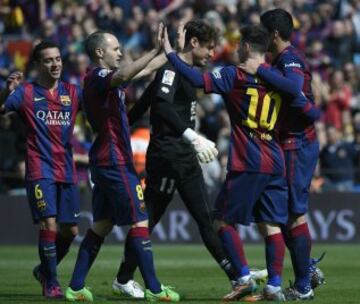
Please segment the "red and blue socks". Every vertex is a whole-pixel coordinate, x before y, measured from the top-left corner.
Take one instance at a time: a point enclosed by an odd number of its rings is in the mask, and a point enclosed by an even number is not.
[[[87,233],[80,246],[76,262],[75,267],[70,283],[70,287],[75,291],[79,290],[83,288],[85,284],[85,280],[86,276],[92,265],[99,251],[104,240],[104,238],[100,237],[93,231],[90,228]]]
[[[218,231],[219,236],[222,241],[225,250],[230,260],[232,265],[237,271],[238,278],[244,277],[250,275],[248,264],[244,253],[243,244],[239,236],[237,231],[234,227],[230,225],[225,226],[220,228],[219,233]]]
[[[268,285],[274,286],[276,287],[281,286],[282,280],[282,274],[283,264],[285,252],[285,245],[282,233],[278,233],[265,237],[265,247],[266,261],[268,273]]]
[[[146,288],[150,290],[153,293],[157,293],[161,292],[161,285],[156,276],[154,266],[152,249],[151,245],[151,241],[149,237],[149,231],[147,227],[136,227],[130,229],[127,235],[125,246],[130,248],[125,248],[125,252],[133,252],[136,257],[139,268],[145,283]]]
[[[40,230],[39,235],[39,241],[38,246],[41,265],[43,265],[43,274],[46,279],[47,287],[54,286],[58,286],[59,284],[57,280],[57,264],[56,243],[55,245],[56,237],[56,232],[47,230]]]
[[[304,223],[289,230],[289,238],[290,244],[289,248],[293,267],[295,276],[295,281],[294,285],[297,290],[301,293],[305,293],[309,292],[311,288],[310,279],[310,258],[312,241],[307,223]]]

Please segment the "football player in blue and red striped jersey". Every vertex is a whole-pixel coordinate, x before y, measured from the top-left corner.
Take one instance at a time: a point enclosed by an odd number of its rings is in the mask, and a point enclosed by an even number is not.
[[[311,264],[310,255],[312,242],[305,216],[308,210],[309,190],[319,153],[319,147],[313,121],[299,115],[299,109],[291,109],[286,118],[280,134],[281,144],[285,154],[286,173],[289,190],[289,221],[284,230],[285,241],[290,252],[295,276],[294,286],[287,289],[286,293],[289,300],[303,300],[313,298],[314,294],[312,289],[323,282],[323,278],[317,276],[318,269]],[[281,9],[276,9],[265,12],[261,17],[261,23],[269,30],[271,37],[270,50],[272,54],[272,66],[279,70],[282,74],[274,73],[274,69],[267,65],[261,64],[251,59],[244,64],[243,68],[250,73],[255,74],[272,86],[279,92],[291,100],[295,96],[302,91],[310,103],[308,109],[313,108],[314,100],[311,88],[311,73],[310,68],[303,54],[290,44],[290,39],[293,29],[293,22],[291,14]]]
[[[85,285],[85,278],[100,249],[106,235],[111,232],[114,225],[132,225],[125,240],[125,255],[135,256],[145,283],[146,289],[139,297],[144,297],[150,301],[179,301],[179,295],[169,287],[161,285],[155,273],[151,244],[148,228],[148,215],[145,206],[142,187],[134,167],[130,142],[130,135],[124,98],[126,84],[142,71],[159,52],[162,30],[159,29],[158,46],[134,62],[122,59],[122,53],[117,38],[109,32],[99,31],[92,34],[85,40],[85,46],[88,54],[93,62],[93,66],[86,76],[84,83],[84,106],[89,121],[96,135],[95,141],[90,149],[90,166],[92,179],[94,183],[93,194],[93,210],[94,224],[88,231],[80,247],[75,267],[70,284],[65,295],[68,301],[93,301],[93,295]]]
[[[224,300],[234,300],[239,299],[255,291],[256,285],[251,278],[248,265],[243,250],[243,245],[233,224],[239,223],[247,226],[252,221],[257,222],[261,232],[265,238],[266,258],[269,277],[264,294],[267,300],[283,300],[284,296],[281,289],[281,277],[285,246],[279,225],[287,223],[288,218],[287,205],[287,199],[288,191],[285,178],[285,169],[284,154],[279,143],[277,131],[282,118],[289,105],[283,102],[282,97],[270,87],[256,77],[246,73],[236,66],[225,67],[212,73],[207,72],[203,74],[183,63],[179,57],[171,51],[169,44],[165,42],[165,50],[171,63],[195,86],[204,88],[206,93],[212,92],[222,95],[231,121],[231,135],[228,162],[228,173],[216,203],[216,217],[219,223],[219,234],[221,238],[233,265],[237,268],[240,278],[236,287],[231,293],[225,296]],[[265,53],[267,49],[268,33],[266,29],[260,26],[243,27],[242,32],[242,39],[239,54],[241,61],[245,61],[249,56],[258,57],[265,63]],[[299,96],[296,106],[304,107],[306,103],[305,96]]]
[[[32,56],[39,76],[35,82],[27,82],[21,83],[23,77],[21,72],[16,72],[10,75],[7,81],[7,87],[1,92],[0,105],[5,100],[5,110],[18,112],[26,126],[26,184],[27,194],[34,222],[40,224],[39,239],[39,253],[41,264],[34,269],[34,276],[42,283],[43,295],[49,298],[62,297],[62,293],[57,277],[56,266],[66,254],[72,241],[78,232],[79,202],[78,192],[76,184],[77,178],[72,155],[71,141],[76,115],[80,107],[82,97],[81,89],[77,86],[60,81],[62,69],[62,61],[59,49],[53,42],[44,41],[35,46]],[[57,223],[59,224],[61,230],[57,233]]]

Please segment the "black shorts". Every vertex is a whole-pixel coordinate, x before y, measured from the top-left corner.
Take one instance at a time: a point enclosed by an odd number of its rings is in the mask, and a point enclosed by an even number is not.
[[[173,197],[175,190],[177,190],[192,216],[196,219],[202,217],[211,218],[212,211],[210,209],[203,176],[202,171],[195,154],[186,160],[170,159],[152,155],[148,155],[146,167],[147,171],[145,194],[145,201],[149,215],[150,224],[156,224],[162,216]]]

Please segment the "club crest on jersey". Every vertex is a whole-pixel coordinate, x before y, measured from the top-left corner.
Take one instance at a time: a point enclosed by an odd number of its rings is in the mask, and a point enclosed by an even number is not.
[[[165,70],[162,78],[162,83],[170,86],[173,84],[175,78],[175,74],[176,75],[174,71],[169,70]]]
[[[47,206],[46,202],[44,200],[40,200],[36,202],[37,206],[37,209],[41,212],[45,210]]]
[[[71,101],[70,96],[66,95],[61,95],[60,98],[61,103],[65,106],[67,106],[71,105]]]
[[[142,213],[146,213],[146,206],[144,202],[141,202],[139,208]]]
[[[98,73],[99,76],[102,77],[106,77],[111,71],[112,70],[105,69],[101,69]]]

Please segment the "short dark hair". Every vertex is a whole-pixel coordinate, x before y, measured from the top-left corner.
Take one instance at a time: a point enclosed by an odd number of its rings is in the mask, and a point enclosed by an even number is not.
[[[56,48],[60,50],[59,46],[55,43],[51,41],[45,40],[43,41],[42,41],[35,46],[32,52],[31,59],[31,61],[39,62],[41,58],[40,54],[42,50],[50,48]]]
[[[260,16],[260,18],[262,25],[266,27],[270,33],[271,32],[278,31],[281,38],[285,41],[289,41],[292,33],[293,31],[293,19],[290,13],[285,10],[277,8],[272,10],[267,11]]]
[[[96,48],[100,47],[98,46],[103,46],[105,42],[105,37],[104,39],[105,34],[109,34],[113,35],[111,32],[102,30],[100,30],[91,34],[86,38],[85,43],[85,50],[88,56],[92,59],[94,58]]]
[[[244,43],[248,43],[252,48],[254,50],[261,53],[265,53],[267,52],[270,41],[269,33],[268,31],[264,26],[260,25],[249,25],[241,28],[241,41]]]
[[[217,30],[212,26],[210,24],[203,20],[193,20],[195,21],[190,21],[186,23],[185,28],[186,32],[185,39],[185,46],[186,46],[190,43],[191,38],[196,37],[201,45],[211,42],[217,42],[218,36]]]

